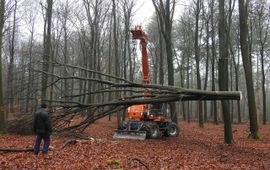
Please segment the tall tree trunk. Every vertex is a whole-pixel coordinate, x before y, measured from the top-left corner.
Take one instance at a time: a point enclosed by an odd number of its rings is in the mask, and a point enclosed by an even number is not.
[[[215,72],[216,52],[215,35],[215,31],[214,14],[214,8],[215,0],[212,0],[211,3],[211,27],[212,31],[211,38],[212,43],[211,50],[212,55],[211,64],[211,68],[212,86],[212,91],[214,91],[216,90],[215,85]],[[211,111],[214,118],[214,123],[217,124],[218,124],[217,105],[216,101],[212,101],[212,104]]]
[[[200,10],[201,0],[197,0],[196,5],[196,18],[195,35],[195,43],[194,45],[196,65],[197,83],[197,88],[200,89],[201,89],[201,84],[200,67],[200,60],[199,47],[198,43],[199,39],[198,37],[199,31],[199,20]],[[197,110],[199,118],[199,126],[201,127],[205,126],[203,124],[203,119],[202,106],[202,102],[200,101],[198,101],[198,110]]]
[[[186,72],[187,76],[187,82],[186,87],[189,88],[190,86],[190,71],[189,73],[190,69],[190,60],[191,56],[190,52],[190,48],[191,44],[189,39],[188,42],[189,42],[188,46],[188,50],[187,63],[187,68]],[[191,120],[191,114],[190,103],[192,102],[187,101],[187,120],[189,124]]]
[[[267,119],[266,102],[266,84],[265,69],[265,65],[264,67],[265,61],[265,56],[264,51],[265,53],[265,48],[267,41],[268,40],[270,19],[266,17],[270,17],[266,14],[265,10],[265,6],[267,6],[263,1],[259,6],[258,10],[256,11],[258,16],[258,31],[259,45],[261,69],[261,75],[262,81],[261,79],[262,97],[263,106],[262,104],[263,110],[263,124],[266,124]],[[266,26],[264,26],[264,22],[266,22]],[[265,21],[266,20],[268,21]]]
[[[0,133],[5,132],[5,115],[3,95],[3,91],[2,76],[2,46],[3,32],[4,22],[5,6],[5,0],[1,0],[0,13]]]
[[[187,62],[186,67],[187,65],[186,73],[186,77],[187,81],[186,86],[188,88],[190,88],[190,83],[192,87],[192,85],[191,81],[192,77],[192,75],[190,79],[190,70],[192,70],[192,65],[190,64],[190,60],[192,57],[192,50],[193,52],[192,47],[193,49],[192,38],[190,37],[194,36],[191,34],[194,34],[190,31],[192,27],[192,25],[190,20],[189,18],[188,25],[188,30],[185,31],[188,32],[188,36],[186,41],[187,43],[187,49],[188,47],[187,56]],[[186,102],[187,104],[187,120],[189,124],[191,120],[192,107],[191,109],[192,104],[193,103],[188,101]]]
[[[180,79],[181,87],[184,87],[184,72],[183,65],[186,63],[182,62],[181,65],[179,62],[180,66],[180,72],[179,70],[180,74]],[[180,103],[182,107],[183,120],[186,121],[186,111],[185,102],[182,102]]]
[[[32,87],[31,89],[33,82],[32,67],[32,63],[33,47],[34,31],[34,23],[30,23],[32,24],[31,27],[30,34],[31,32],[30,41],[29,56],[28,72],[29,73],[28,76],[27,92],[26,107],[26,112],[30,111],[29,110],[29,104],[31,95],[31,91]]]
[[[229,36],[228,28],[225,16],[224,5],[224,0],[219,0],[219,42],[220,46],[219,49],[220,53],[219,66],[219,87],[221,91],[228,91],[228,60],[229,56],[228,49],[228,41],[227,37]],[[221,101],[222,107],[224,126],[224,133],[225,143],[230,144],[234,143],[233,138],[231,123],[230,113],[229,106],[229,102],[224,100],[225,101]]]
[[[119,66],[118,45],[117,27],[116,10],[116,4],[115,0],[113,0],[113,6],[112,10],[113,16],[113,29],[114,45],[114,66],[115,64],[114,71],[116,76],[119,76],[120,74],[120,70],[118,66]],[[119,111],[117,114],[117,120],[118,126],[120,126],[121,120],[121,114]],[[118,92],[115,93],[115,98],[119,98],[120,97]]]
[[[209,41],[209,20],[207,17],[206,22],[206,69],[205,67],[206,71],[205,78],[204,86],[204,90],[206,90],[207,89],[208,79],[209,62],[209,52],[210,54],[209,50],[210,52]],[[204,101],[204,122],[207,122],[207,103],[208,102]]]
[[[238,91],[239,91],[239,66],[240,52],[239,45],[237,42],[237,64],[236,62],[235,55],[232,56],[233,65],[235,70],[235,90]],[[241,123],[242,120],[241,115],[240,105],[240,101],[237,101],[237,113],[238,123]],[[232,44],[231,46],[230,44],[230,49],[232,55],[233,53]]]
[[[13,83],[14,75],[13,77],[14,65],[14,55],[15,41],[16,23],[16,18],[17,4],[17,0],[15,0],[13,15],[13,19],[12,34],[10,38],[11,38],[10,45],[10,59],[8,69],[8,84],[7,86],[9,90],[7,91],[8,93],[7,97],[9,98],[9,112],[13,113],[14,111],[14,104]]]
[[[254,89],[252,73],[252,69],[251,60],[249,52],[248,37],[248,26],[247,21],[248,15],[247,11],[248,3],[246,0],[239,0],[239,12],[240,32],[240,39],[242,58],[244,67],[246,82],[248,101],[248,105],[250,124],[250,133],[249,137],[254,139],[258,139],[259,137],[258,125],[257,118],[257,114],[255,100]]]
[[[262,88],[262,93],[263,109],[263,123],[265,126],[266,122],[266,93],[265,82],[265,78],[264,63],[264,46],[261,46],[260,54],[261,56],[261,66],[262,80],[261,84]]]
[[[132,63],[128,63],[128,61],[131,62],[131,57],[130,40],[130,24],[131,16],[133,11],[132,10],[134,5],[134,1],[130,1],[124,0],[123,8],[124,12],[124,30],[125,34],[124,47],[123,53],[124,53],[123,57],[124,61],[124,68],[123,66],[124,72],[124,78],[127,79],[128,69],[127,71],[128,65],[131,67],[132,67]],[[125,113],[123,113],[122,120],[125,120]],[[131,68],[130,67],[129,72],[130,74],[133,74],[130,72]],[[124,96],[126,96],[126,92],[124,92]],[[129,74],[129,80],[131,77],[131,75],[130,76]]]
[[[160,22],[158,22],[159,32],[159,84],[162,85],[164,84],[164,69],[163,62],[164,64],[163,56],[164,58],[163,47],[163,41],[162,34],[160,30],[161,30],[160,26]]]
[[[171,33],[172,33],[172,28],[173,16],[175,8],[175,0],[174,0],[158,1],[152,0],[152,2],[158,15],[160,26],[160,30],[162,33],[163,37],[165,41],[165,45],[167,56],[168,79],[168,84],[172,86],[174,85],[174,74],[173,55],[173,49]],[[173,122],[178,123],[178,120],[176,111],[176,107],[175,103],[170,103],[171,118]]]
[[[108,54],[109,52],[108,57],[108,74],[111,74],[112,72],[112,32],[110,31],[109,34],[109,49]],[[109,27],[111,31],[112,27],[112,19],[113,21],[112,15],[109,20],[110,27],[109,25]],[[108,99],[109,101],[113,100],[112,95],[112,93],[109,93],[108,95]],[[132,68],[131,56],[130,59],[130,73],[132,74],[131,68]],[[111,113],[109,116],[109,121],[111,121]],[[130,74],[130,79],[134,78],[131,75]],[[110,81],[110,78],[109,79]]]
[[[47,8],[46,15],[47,25],[46,34],[43,35],[46,35],[45,40],[44,48],[43,61],[43,65],[42,70],[47,73],[48,73],[50,69],[49,70],[49,65],[51,53],[51,26],[52,14],[53,0],[47,0]],[[43,103],[47,98],[47,93],[48,75],[46,74],[42,74],[41,91],[41,99]]]
[[[64,60],[64,64],[68,64],[68,49],[67,44],[68,40],[67,29],[67,25],[68,9],[68,1],[66,1],[63,17],[63,22],[64,38],[64,48],[63,52]],[[66,78],[64,81],[64,96],[68,96],[69,96],[68,81]],[[64,76],[67,77],[68,75],[67,68],[65,65],[64,70]],[[69,98],[65,97],[65,100],[69,100],[67,99]]]

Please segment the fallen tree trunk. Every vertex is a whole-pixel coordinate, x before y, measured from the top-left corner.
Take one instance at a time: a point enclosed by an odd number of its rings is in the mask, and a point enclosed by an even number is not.
[[[59,96],[55,95],[55,98],[62,100],[47,100],[48,103],[53,103],[51,107],[56,108],[51,115],[52,122],[55,132],[59,133],[69,131],[81,132],[82,131],[97,120],[117,112],[123,111],[130,106],[135,105],[143,104],[166,103],[181,101],[187,101],[218,100],[241,100],[241,92],[237,91],[208,91],[171,86],[165,86],[154,84],[142,84],[133,82],[111,75],[79,67],[57,63],[54,62],[55,66],[72,68],[98,75],[98,78],[94,78],[71,76],[63,76],[45,72],[38,70],[34,70],[55,78],[55,81],[47,86],[57,86],[60,80],[76,80],[86,82],[95,82],[102,85],[102,89],[96,89],[83,94],[77,94],[66,96]],[[8,130],[22,134],[27,134],[31,133],[33,117],[32,113],[26,116],[13,122],[8,122]],[[92,95],[99,95],[101,94],[106,95],[124,92],[128,91],[136,93],[136,95],[132,95],[131,93],[122,93],[121,98],[107,101],[102,100],[102,103],[81,103],[78,97]],[[149,89],[149,94],[144,93],[145,89]],[[19,132],[18,130],[22,131],[23,128],[25,132]],[[74,119],[78,121],[71,121]],[[20,129],[16,128],[20,126]]]
[[[49,102],[60,103],[58,104],[54,105],[63,108],[52,114],[51,118],[56,131],[61,132],[73,130],[81,132],[82,131],[91,124],[97,120],[114,113],[118,111],[124,110],[132,105],[146,104],[163,103],[167,103],[177,101],[205,100],[241,100],[241,92],[217,92],[197,90],[192,90],[188,89],[178,88],[174,92],[167,95],[154,95],[154,97],[148,98],[130,99],[130,96],[128,99],[122,98],[118,100],[110,101],[102,103],[97,103],[83,104],[76,102],[69,101],[69,102],[62,101],[56,100],[52,100]],[[22,120],[18,120],[14,122],[10,122],[9,125],[13,127],[7,128],[12,130],[13,129],[17,129],[19,123],[20,129],[28,129],[29,134],[32,131],[28,128],[23,127],[32,127],[33,115],[27,115]],[[82,120],[78,123],[73,125],[65,122],[70,122],[76,116],[81,116]],[[85,110],[91,110],[91,114],[84,115]],[[21,122],[25,122],[22,126]],[[21,133],[26,134],[25,131]]]
[[[35,150],[32,148],[0,148],[0,152],[32,152]]]

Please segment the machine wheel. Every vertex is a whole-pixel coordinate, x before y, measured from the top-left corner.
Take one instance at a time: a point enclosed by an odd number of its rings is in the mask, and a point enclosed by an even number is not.
[[[118,130],[127,130],[127,122],[122,122],[118,128]]]
[[[157,124],[153,124],[152,126],[151,124],[150,131],[150,138],[159,138],[161,135],[161,131],[160,133],[159,126]]]
[[[175,137],[178,136],[179,132],[179,130],[178,126],[174,123],[170,123],[168,126],[166,131],[167,135],[167,136],[171,137]]]

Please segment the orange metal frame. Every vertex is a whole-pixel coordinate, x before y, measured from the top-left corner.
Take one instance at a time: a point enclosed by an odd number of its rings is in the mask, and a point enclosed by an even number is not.
[[[136,28],[131,30],[133,40],[140,40],[140,42],[142,53],[142,61],[143,77],[143,81],[145,84],[149,84],[150,83],[149,70],[148,57],[147,52],[147,48],[148,38],[145,32],[142,31],[141,26],[136,26],[134,27]],[[147,116],[145,119],[142,114],[144,112],[150,111],[148,110],[150,109],[148,104],[144,104],[146,105],[133,105],[128,108],[127,117],[127,118],[132,119],[141,120],[146,119],[151,120],[164,119],[164,116]],[[146,89],[145,87],[144,92],[145,95],[150,94],[150,91],[147,87]]]
[[[142,51],[142,59],[143,75],[144,76],[143,80],[145,84],[149,84],[150,83],[149,72],[149,66],[148,61],[147,48],[148,38],[145,32],[142,31],[141,26],[135,26],[135,29],[131,30],[132,34],[132,39],[135,40],[140,40],[141,47]]]

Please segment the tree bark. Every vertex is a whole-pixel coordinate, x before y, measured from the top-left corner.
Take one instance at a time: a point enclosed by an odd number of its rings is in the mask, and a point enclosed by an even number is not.
[[[31,23],[30,34],[31,34],[30,37],[30,42],[29,53],[29,57],[28,72],[29,72],[28,76],[27,93],[26,108],[26,112],[28,112],[29,108],[30,101],[29,98],[31,97],[31,93],[30,88],[31,90],[33,80],[32,69],[33,48],[34,34],[34,22]],[[31,20],[32,22],[32,17]]]
[[[44,24],[47,25],[46,34],[43,35],[46,35],[45,39],[43,59],[43,67],[42,67],[44,72],[48,72],[49,70],[49,65],[51,53],[51,32],[52,14],[53,0],[47,0],[46,20],[48,22]],[[47,99],[47,93],[48,75],[46,74],[42,74],[41,91],[41,100],[42,102]]]
[[[115,64],[114,71],[116,76],[119,76],[120,74],[120,70],[118,66],[119,66],[118,49],[118,44],[117,27],[116,10],[116,1],[114,0],[113,1],[112,13],[113,17],[113,29],[114,45],[114,66]],[[117,123],[119,127],[121,123],[121,114],[119,111],[117,114]],[[117,91],[115,94],[116,99],[117,98],[119,98],[119,94]]]
[[[266,85],[265,66],[265,49],[267,42],[269,31],[269,21],[270,21],[266,13],[268,12],[266,11],[265,13],[265,8],[266,4],[263,0],[260,4],[258,4],[257,10],[256,12],[258,19],[257,31],[260,55],[261,70],[261,74],[262,81],[261,79],[262,97],[263,106],[262,104],[263,110],[263,124],[266,124],[267,120],[266,102]],[[264,23],[265,22],[267,23]]]
[[[164,61],[163,56],[164,58],[163,47],[163,40],[164,42],[162,35],[161,30],[160,32],[161,28],[160,29],[161,25],[160,21],[158,21],[159,33],[159,57],[158,55],[159,59],[159,84],[163,85],[164,83],[164,67],[163,65]]]
[[[235,72],[235,90],[238,91],[239,91],[239,66],[240,60],[239,62],[240,56],[240,51],[238,41],[237,43],[237,61],[236,63],[235,55],[232,56],[232,59]],[[241,123],[242,119],[241,116],[240,101],[237,101],[237,111],[238,123]],[[230,47],[231,54],[233,54],[233,49],[231,48],[233,48],[231,44]]]
[[[173,52],[172,39],[171,35],[172,29],[173,16],[175,8],[175,0],[166,0],[165,3],[161,0],[158,2],[157,2],[154,0],[152,0],[154,6],[157,13],[159,17],[159,21],[162,34],[165,41],[165,45],[167,56],[168,77],[168,85],[174,86],[174,73],[173,56]],[[175,103],[170,103],[171,118],[173,122],[178,123],[178,119],[177,116]]]
[[[200,67],[200,55],[198,42],[199,40],[198,36],[199,32],[199,20],[200,10],[201,0],[197,0],[196,5],[196,12],[195,10],[196,16],[195,34],[195,42],[194,46],[195,54],[196,65],[197,83],[197,88],[200,89],[201,89],[201,84]],[[198,108],[197,112],[199,117],[199,126],[202,127],[204,126],[203,123],[202,103],[201,101],[198,101]]]
[[[209,41],[209,19],[207,16],[205,23],[206,21],[205,25],[206,23],[206,67],[205,65],[206,73],[205,75],[204,90],[208,89],[207,88],[208,82],[208,78],[209,62],[209,56],[210,52]],[[204,122],[207,122],[208,117],[207,112],[208,114],[207,106],[207,102],[204,102]]]
[[[211,3],[211,27],[212,31],[211,38],[212,43],[211,50],[212,55],[211,62],[211,74],[212,82],[211,80],[212,86],[211,84],[212,90],[213,91],[215,91],[215,70],[216,56],[216,52],[215,35],[216,37],[215,31],[214,14],[214,8],[215,0],[212,0]],[[212,101],[211,112],[213,116],[215,125],[216,124],[218,124],[218,116],[217,105],[216,101]]]
[[[13,113],[14,111],[14,99],[13,88],[14,90],[13,84],[14,74],[13,76],[14,68],[14,56],[15,50],[14,52],[15,44],[15,40],[16,24],[16,20],[17,4],[17,0],[15,0],[13,15],[13,22],[12,31],[10,39],[11,39],[9,43],[10,43],[10,48],[9,50],[10,54],[10,58],[8,68],[8,83],[7,88],[8,86],[7,96],[9,99],[9,112]]]
[[[220,53],[219,66],[219,87],[221,91],[228,91],[228,60],[229,56],[228,49],[228,40],[227,36],[229,36],[228,28],[225,16],[224,5],[224,0],[219,0],[219,42],[220,46],[219,49]],[[221,101],[222,107],[224,126],[224,135],[225,143],[230,144],[234,143],[233,138],[231,123],[229,102],[227,101]]]
[[[5,122],[6,124],[5,118],[4,105],[3,94],[3,90],[2,73],[2,57],[0,57],[0,133],[3,132],[5,132]],[[0,56],[2,56],[2,46],[3,32],[4,22],[5,6],[5,0],[1,0],[0,12]]]
[[[251,60],[249,52],[248,35],[248,26],[247,21],[248,15],[247,11],[248,3],[246,0],[239,0],[239,12],[240,32],[240,39],[242,58],[244,67],[246,82],[247,93],[248,101],[248,105],[250,124],[250,133],[249,137],[255,139],[259,139],[259,135],[257,118],[257,114],[255,100],[254,90],[252,69]]]

